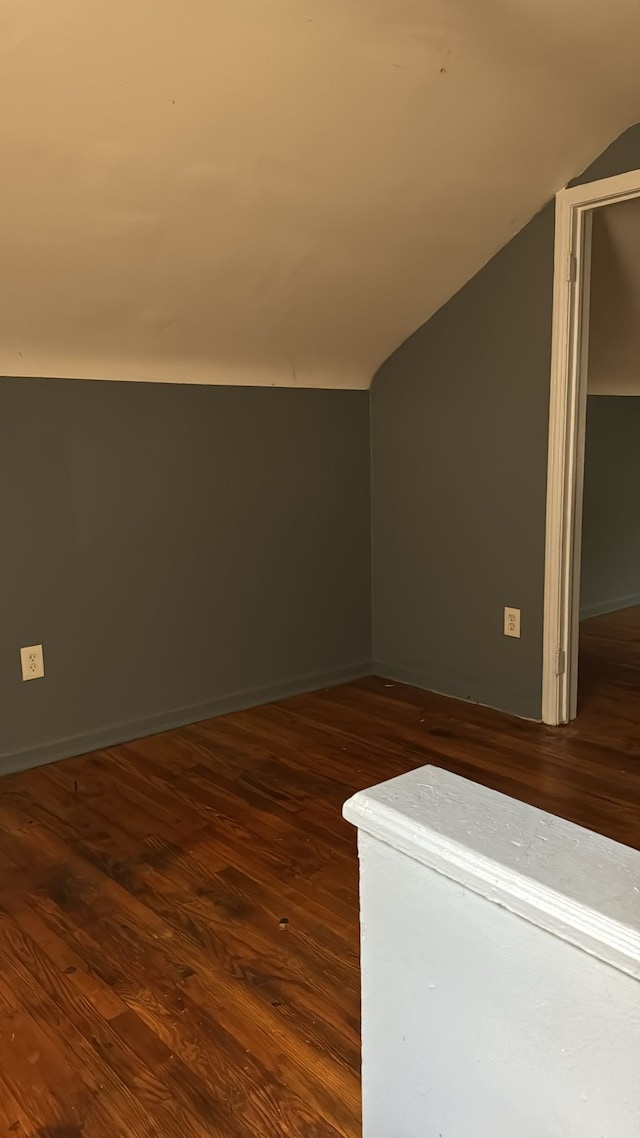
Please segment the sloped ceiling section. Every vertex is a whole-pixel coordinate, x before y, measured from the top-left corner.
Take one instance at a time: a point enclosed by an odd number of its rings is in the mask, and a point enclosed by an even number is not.
[[[617,395],[640,395],[640,198],[603,207],[594,212],[592,248],[588,367],[588,390],[590,394]]]
[[[550,196],[637,118],[639,5],[619,0],[392,0],[5,0],[0,8],[0,253],[0,371],[6,374],[289,386],[366,387],[385,357],[471,276]]]

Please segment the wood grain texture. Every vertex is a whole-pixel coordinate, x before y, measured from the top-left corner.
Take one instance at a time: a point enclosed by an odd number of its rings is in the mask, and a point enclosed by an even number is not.
[[[425,763],[440,765],[627,843],[640,847],[640,608],[585,622],[581,644],[581,715],[570,727],[553,729],[379,679],[364,680],[210,721],[3,779],[0,788],[0,1133],[25,1138],[173,1138],[178,1133],[188,1138],[355,1138],[359,1133],[359,1003],[357,865],[354,833],[341,817],[342,802],[355,791]]]

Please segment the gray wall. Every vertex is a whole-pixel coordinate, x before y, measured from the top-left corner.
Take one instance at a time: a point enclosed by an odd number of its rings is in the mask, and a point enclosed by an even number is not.
[[[553,208],[551,203],[451,300],[396,351],[377,373],[372,388],[373,641],[377,669],[386,675],[539,719],[541,711],[544,534],[552,292]],[[622,135],[578,180],[583,182],[640,166],[640,125]],[[522,608],[522,635],[520,641],[503,637],[503,606]]]
[[[553,213],[550,207],[537,217],[444,307],[390,358],[375,378],[372,393],[374,605],[374,656],[383,674],[413,681],[421,686],[533,716],[539,713],[539,665],[540,661],[548,393],[550,353]],[[503,606],[522,608],[522,639],[503,637]]]
[[[588,398],[584,494],[581,577],[581,616],[586,617],[640,603],[640,397],[592,396]]]
[[[64,755],[370,671],[369,393],[34,380],[0,379],[0,519],[4,553],[0,565],[0,771]],[[385,363],[372,387],[374,636],[378,672],[526,715],[540,714],[544,526],[553,218],[550,205]],[[587,180],[640,166],[640,126],[620,138],[580,179]],[[19,668],[19,646],[44,642],[46,679],[23,684]],[[522,607],[522,640],[502,637],[503,605]]]
[[[234,388],[54,380],[0,379],[0,511],[3,555],[0,564],[0,770],[13,769],[322,684],[370,670],[369,427],[367,392]],[[19,647],[43,642],[46,679],[21,682]]]

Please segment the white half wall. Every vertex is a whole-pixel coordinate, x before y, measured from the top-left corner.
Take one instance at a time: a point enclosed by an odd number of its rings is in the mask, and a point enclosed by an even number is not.
[[[638,1138],[640,1121],[640,853],[448,773],[427,766],[354,797],[345,806],[345,816],[359,827],[361,890],[364,1138],[629,1138]]]

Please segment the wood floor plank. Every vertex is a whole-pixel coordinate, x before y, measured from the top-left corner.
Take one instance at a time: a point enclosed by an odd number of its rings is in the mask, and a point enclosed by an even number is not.
[[[0,1134],[7,1135],[11,1138],[31,1138],[33,1130],[29,1115],[20,1106],[10,1091],[10,1080],[8,1087],[0,1075]]]
[[[183,728],[0,780],[0,1134],[22,1138],[205,1138],[358,1138],[359,1124],[359,1009],[357,863],[354,833],[341,817],[342,803],[353,791],[430,762],[640,848],[640,608],[584,622],[581,643],[580,715],[574,724],[557,730],[374,677]]]
[[[41,995],[34,974],[26,974],[21,965],[16,969],[3,941],[2,950],[3,969],[0,978],[0,1080],[15,1098],[37,1133],[59,1130],[79,1136],[90,1119],[95,1138],[107,1138],[109,1126],[100,1101],[100,1093],[104,1085],[96,1075],[95,1070],[85,1064],[75,1069],[69,1058],[69,1034],[67,1020]]]
[[[203,930],[196,930],[196,937],[180,935],[182,930],[169,927],[154,907],[148,908],[136,897],[130,872],[118,871],[118,880],[103,876],[103,870],[81,856],[88,848],[90,828],[83,825],[83,840],[69,853],[62,871],[56,870],[43,887],[47,895],[47,914],[51,915],[51,902],[67,918],[77,951],[84,953],[89,938],[94,957],[101,946],[101,969],[106,967],[113,977],[114,990],[144,1017],[149,1015],[149,989],[170,996],[173,1013],[184,998],[173,991],[196,971],[207,972],[206,990],[214,1007],[231,995],[249,1032],[243,1038],[246,1045],[257,1038],[257,1026],[262,1024],[263,1055],[266,1059],[272,1052],[274,1035],[306,1055],[305,1067],[316,1072],[317,1079],[304,1080],[305,1095],[316,1096],[318,1110],[323,1118],[324,1084],[335,1087],[344,1106],[354,1088],[351,1071],[357,1064],[357,1047],[351,1031],[339,1035],[321,1018],[322,1004],[313,1005],[314,985],[296,980],[296,969],[289,963],[284,973],[270,956],[268,944],[261,951],[236,941],[230,930],[217,940],[203,936]],[[49,863],[58,840],[51,829],[39,837]],[[283,983],[294,986],[294,1002],[281,987]],[[293,1007],[288,1026],[282,1022]],[[60,843],[61,857],[65,847]]]

